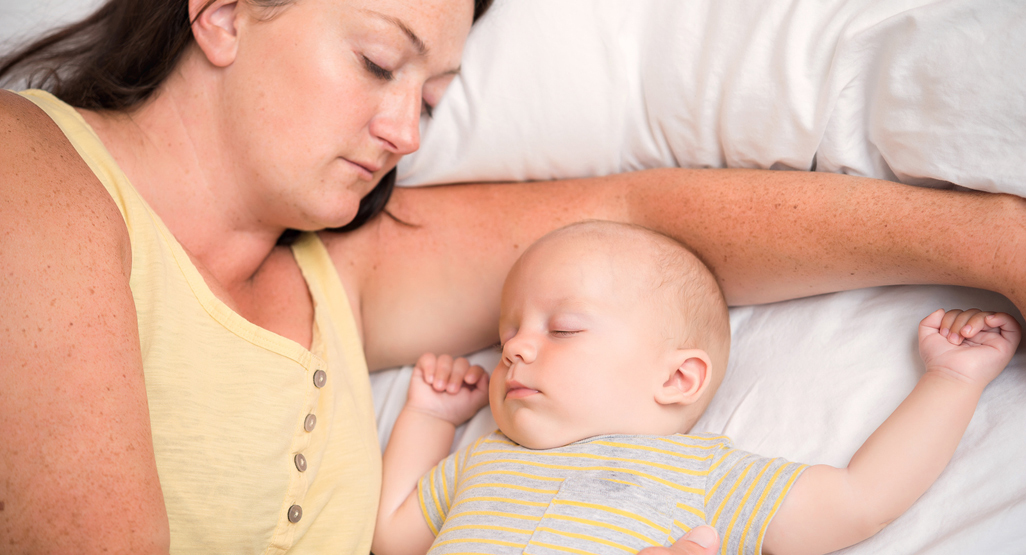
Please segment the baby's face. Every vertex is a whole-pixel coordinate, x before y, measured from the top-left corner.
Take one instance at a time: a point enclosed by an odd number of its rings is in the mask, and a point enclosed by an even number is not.
[[[668,378],[658,370],[671,351],[662,326],[665,312],[657,308],[658,295],[646,288],[637,268],[623,268],[624,263],[599,249],[590,249],[573,240],[563,240],[533,249],[513,269],[503,290],[500,329],[503,358],[493,372],[490,384],[490,407],[502,432],[520,444],[533,449],[552,448],[597,435],[616,433],[666,433],[649,430],[653,412],[660,410],[654,399],[655,391]]]

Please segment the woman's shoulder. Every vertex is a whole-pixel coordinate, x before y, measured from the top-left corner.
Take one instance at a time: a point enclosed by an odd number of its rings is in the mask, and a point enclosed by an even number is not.
[[[8,91],[0,91],[0,169],[0,215],[12,226],[4,231],[26,239],[30,236],[41,237],[52,234],[63,238],[54,248],[74,248],[78,238],[99,242],[97,246],[114,248],[123,258],[130,253],[127,228],[117,206],[103,185],[90,169],[55,122],[41,109],[25,97]]]
[[[14,148],[19,144],[29,142],[33,144],[51,142],[56,146],[62,142],[70,145],[59,128],[46,113],[33,102],[23,95],[7,90],[0,89],[0,128],[3,132],[0,136],[0,143],[8,147],[5,151]]]
[[[154,460],[137,321],[130,283],[131,253],[126,225],[112,197],[50,118],[23,97],[0,91],[0,316],[0,378],[5,394],[0,410],[0,460],[16,460],[33,451],[47,453],[45,470],[27,465],[5,465],[5,501],[20,512],[17,519],[4,522],[9,535],[49,550],[65,549],[71,540],[84,552],[99,551],[98,545],[115,551],[167,552],[168,522]],[[132,506],[122,518],[110,518],[110,507]],[[63,509],[77,502],[74,516]]]

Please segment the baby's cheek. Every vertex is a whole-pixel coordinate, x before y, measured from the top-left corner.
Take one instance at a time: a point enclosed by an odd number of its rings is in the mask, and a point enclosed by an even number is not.
[[[495,369],[490,377],[488,386],[489,388],[489,404],[494,408],[500,404],[504,396],[505,372],[498,369]]]

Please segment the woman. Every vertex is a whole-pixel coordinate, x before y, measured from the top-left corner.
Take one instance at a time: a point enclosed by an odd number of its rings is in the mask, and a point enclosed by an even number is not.
[[[599,179],[539,184],[458,186],[396,191],[383,216],[370,217],[387,196],[387,175],[401,156],[417,149],[420,113],[429,112],[456,71],[469,26],[488,4],[466,0],[167,0],[170,21],[153,21],[154,2],[113,0],[95,17],[123,24],[101,41],[123,51],[80,71],[73,108],[43,93],[0,94],[0,167],[4,167],[0,214],[0,315],[0,379],[4,385],[0,414],[4,476],[0,483],[0,535],[14,551],[367,552],[378,490],[378,456],[366,372],[412,361],[424,351],[469,352],[494,342],[498,292],[504,275],[522,248],[552,228],[585,218],[625,220],[653,227],[691,244],[716,271],[732,304],[763,302],[847,288],[890,283],[953,283],[997,290],[1026,307],[1016,268],[1024,258],[1023,201],[1005,196],[929,191],[836,175],[763,172],[659,170]],[[301,235],[292,246],[278,244],[287,229],[320,230],[353,224],[354,217],[365,223],[353,231]],[[132,62],[129,54],[154,37],[156,61]],[[114,74],[137,76],[136,84],[109,79]],[[78,59],[60,69],[73,75]]]

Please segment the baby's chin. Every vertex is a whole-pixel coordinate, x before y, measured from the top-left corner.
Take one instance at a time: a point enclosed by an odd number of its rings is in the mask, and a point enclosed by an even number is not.
[[[692,417],[684,422],[678,427],[676,422],[668,422],[657,428],[623,429],[600,431],[592,429],[586,430],[574,430],[565,425],[545,426],[527,426],[523,425],[513,426],[509,422],[499,421],[498,428],[507,438],[524,447],[533,450],[547,450],[561,447],[596,436],[613,434],[669,436],[680,433],[687,434],[697,419]],[[553,427],[559,428],[559,433],[553,433]]]
[[[506,437],[525,448],[533,450],[545,450],[557,448],[591,437],[596,434],[581,435],[583,434],[572,434],[562,433],[554,436],[551,431],[539,430],[531,430],[515,429],[510,426],[504,426],[500,424],[499,429]]]

